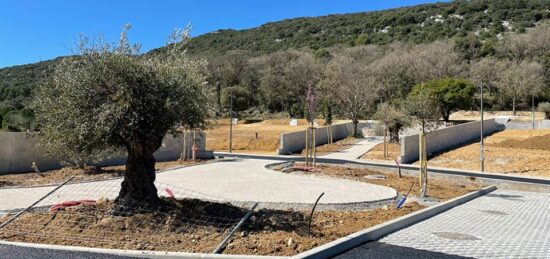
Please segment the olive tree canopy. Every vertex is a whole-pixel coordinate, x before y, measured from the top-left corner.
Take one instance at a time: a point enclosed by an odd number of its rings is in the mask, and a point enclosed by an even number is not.
[[[52,81],[40,87],[37,91],[33,105],[38,119],[43,126],[40,133],[41,141],[51,153],[74,157],[78,157],[82,161],[88,161],[94,158],[101,158],[108,151],[126,151],[128,155],[124,179],[116,204],[120,205],[139,204],[157,204],[159,200],[154,183],[155,177],[155,160],[153,153],[161,147],[163,138],[169,131],[178,127],[191,125],[196,127],[204,124],[207,109],[203,84],[204,79],[200,72],[203,62],[190,59],[183,50],[183,44],[187,38],[187,30],[179,30],[174,33],[169,44],[169,53],[161,61],[155,56],[140,55],[139,45],[130,45],[126,35],[131,26],[125,25],[118,44],[108,44],[98,38],[91,43],[84,37],[79,44],[79,55],[64,60],[55,71]]]

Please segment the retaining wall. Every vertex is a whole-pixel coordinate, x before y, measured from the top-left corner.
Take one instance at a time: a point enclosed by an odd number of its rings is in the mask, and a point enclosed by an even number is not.
[[[48,155],[40,144],[38,138],[29,133],[13,132],[4,132],[0,134],[0,174],[26,172],[32,171],[31,166],[35,161],[41,171],[57,169],[62,167],[59,157]],[[183,135],[173,135],[169,134],[164,137],[162,147],[154,154],[157,161],[167,161],[179,159],[183,149]],[[205,151],[205,136],[203,132],[201,137],[197,135],[200,150],[198,154],[200,158],[209,158],[213,156],[212,152]],[[125,163],[126,157],[121,155],[121,157],[109,159],[99,162],[98,165],[103,166],[121,165]],[[186,136],[186,147],[189,155],[192,147],[192,136],[188,133]]]
[[[279,144],[278,155],[287,155],[300,152],[305,148],[305,130],[294,132],[281,134]],[[333,141],[341,140],[353,134],[353,123],[345,123],[333,125],[331,128]],[[316,146],[324,145],[328,143],[328,136],[327,127],[318,127],[316,130]],[[360,122],[358,125],[358,133],[361,134],[363,128],[368,127],[370,124],[367,122]]]
[[[435,130],[426,134],[426,143],[428,156],[451,149],[458,146],[480,138],[480,121],[475,121],[454,126]],[[419,134],[415,134],[413,135],[405,136],[400,139],[401,145],[401,154],[400,158],[401,163],[411,163],[417,161],[419,158]],[[493,117],[493,119],[484,120],[484,135],[490,135],[498,129],[498,125]]]

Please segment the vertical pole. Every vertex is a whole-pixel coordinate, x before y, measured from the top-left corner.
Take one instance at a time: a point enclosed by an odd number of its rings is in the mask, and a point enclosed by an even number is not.
[[[387,144],[387,127],[388,126],[384,125],[384,147],[383,145],[384,151],[383,150],[384,154],[384,160],[387,160],[388,149]]]
[[[484,119],[483,100],[483,81],[481,81],[480,94],[480,108],[481,122],[480,137],[481,135],[480,144],[480,166],[481,172],[484,172],[484,162],[485,158],[484,157]]]
[[[305,151],[306,149],[305,159],[306,167],[310,166],[309,165],[309,126],[305,131]]]
[[[532,128],[534,131],[535,127],[535,113],[534,98],[534,93],[532,96]]]
[[[313,166],[315,169],[316,163],[316,128],[312,127],[312,138],[313,146],[312,144],[313,152],[312,158],[313,162]]]
[[[423,189],[423,184],[422,186],[423,180],[423,143],[423,132],[421,131],[419,135],[419,153],[420,167],[419,182],[421,189],[421,193]]]
[[[183,147],[181,156],[181,160],[187,160],[186,153],[186,130],[184,127],[183,132]]]
[[[232,111],[233,109],[233,94],[231,91],[230,100],[230,124],[229,141],[229,152],[232,153],[232,135],[233,115]]]

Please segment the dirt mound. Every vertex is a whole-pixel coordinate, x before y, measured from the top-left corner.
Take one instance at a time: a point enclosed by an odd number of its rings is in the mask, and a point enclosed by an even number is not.
[[[508,148],[534,149],[550,151],[550,134],[540,136],[536,136],[520,140],[516,139],[508,139],[497,143],[489,144],[487,145],[490,146]]]

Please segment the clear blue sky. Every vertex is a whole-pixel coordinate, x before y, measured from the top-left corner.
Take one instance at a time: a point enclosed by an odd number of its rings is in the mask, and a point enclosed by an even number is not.
[[[130,22],[133,26],[130,35],[130,41],[142,43],[144,51],[161,46],[174,28],[180,28],[191,22],[193,26],[192,36],[198,35],[219,29],[244,29],[254,27],[272,21],[277,21],[287,18],[367,11],[414,5],[422,3],[437,2],[433,0],[316,0],[155,0],[17,0],[0,0],[0,67],[36,62],[70,54],[69,47],[73,46],[80,32],[90,36],[102,34],[110,41],[116,40],[123,24]]]

